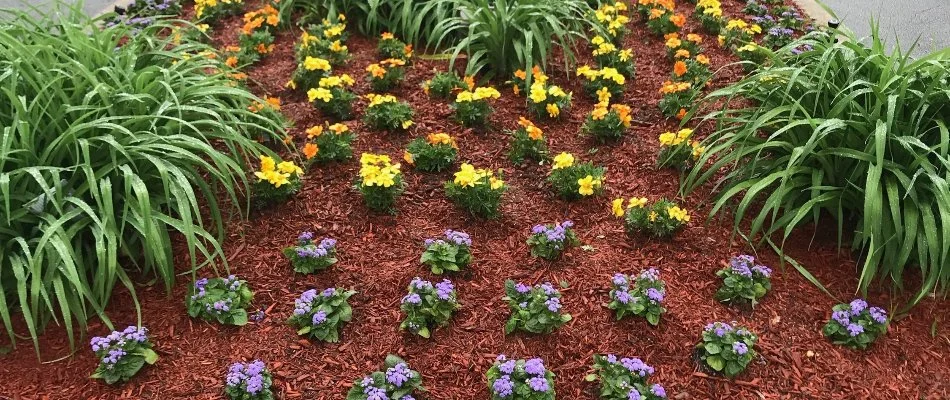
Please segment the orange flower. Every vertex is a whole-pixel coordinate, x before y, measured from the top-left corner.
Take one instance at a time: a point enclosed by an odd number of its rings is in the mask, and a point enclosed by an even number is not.
[[[303,153],[308,161],[311,159],[317,154],[319,149],[317,145],[313,143],[307,143],[304,147],[303,149]]]
[[[650,11],[649,19],[656,19],[662,17],[667,12],[664,10],[659,8],[655,8],[650,10]]]
[[[681,108],[677,114],[676,117],[681,120],[686,117],[687,111],[684,109],[686,108]]]
[[[682,14],[677,14],[671,17],[670,16],[670,21],[676,26],[680,28],[682,28],[685,24],[686,19],[685,18]]]
[[[403,50],[405,57],[410,58],[412,57],[413,53],[413,47],[411,44],[407,44],[404,48]]]
[[[675,58],[689,58],[690,54],[688,50],[684,49],[680,49],[675,52],[674,57]]]
[[[238,58],[234,56],[230,56],[226,59],[225,63],[227,66],[233,68],[237,66],[238,62]]]
[[[465,76],[464,78],[464,82],[467,86],[469,91],[470,91],[474,90],[475,86],[474,76]]]
[[[323,132],[324,129],[323,126],[317,125],[306,130],[307,138],[310,139],[320,136]]]
[[[687,67],[684,61],[678,61],[674,64],[674,68],[673,70],[674,74],[678,77],[682,77],[686,72],[687,74]]]
[[[367,72],[370,72],[371,76],[375,78],[383,78],[387,72],[385,68],[382,67],[378,64],[372,64],[367,67]]]
[[[268,105],[278,111],[281,109],[281,101],[279,98],[275,97],[269,97],[265,96],[265,100]]]
[[[708,65],[710,62],[709,58],[705,55],[701,54],[696,56],[696,61],[702,64]]]
[[[517,85],[513,85],[512,89],[514,94],[517,95],[521,94],[520,93],[520,89]]]
[[[526,79],[526,73],[524,70],[518,69],[520,70],[515,71],[514,76],[519,79],[524,80]]]
[[[278,16],[276,15],[270,15],[269,17],[268,15],[266,22],[270,25],[274,26],[278,25],[279,21],[280,21]]]

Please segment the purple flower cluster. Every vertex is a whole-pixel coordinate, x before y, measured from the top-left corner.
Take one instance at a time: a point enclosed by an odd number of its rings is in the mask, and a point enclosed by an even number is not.
[[[567,238],[568,229],[572,228],[574,225],[572,221],[568,220],[563,222],[550,225],[539,224],[534,226],[532,229],[532,235],[542,235],[550,242],[554,243],[556,249],[562,248],[564,242]]]
[[[231,365],[228,373],[226,377],[226,385],[232,390],[243,391],[251,396],[255,396],[263,391],[271,389],[267,371],[264,363],[258,359],[249,363],[237,362]]]
[[[636,304],[645,294],[645,298],[655,304],[659,304],[663,302],[665,298],[665,291],[659,283],[660,281],[660,275],[658,270],[654,268],[650,268],[641,272],[637,277],[637,287],[632,286],[633,277],[618,273],[613,276],[611,280],[613,287],[611,294],[613,299],[624,305],[628,304],[632,301]]]
[[[888,321],[887,313],[884,309],[877,307],[870,307],[866,301],[861,299],[855,299],[849,303],[845,309],[838,309],[832,313],[832,320],[845,327],[851,337],[855,337],[865,332],[865,327],[859,322],[865,312],[875,324],[883,325]]]
[[[618,364],[622,366],[631,373],[641,378],[646,378],[655,373],[655,369],[641,360],[640,358],[628,358],[626,357],[618,359],[616,355],[612,354],[607,354],[607,361],[612,364]]]
[[[114,331],[104,337],[95,337],[91,339],[90,345],[93,351],[100,357],[100,361],[107,369],[111,369],[127,354],[126,349],[128,344],[145,344],[148,340],[147,333],[147,329],[143,327],[129,326],[122,331]]]
[[[367,376],[359,383],[363,389],[363,393],[367,395],[367,400],[415,400],[415,398],[408,394],[398,398],[390,398],[385,388],[383,383],[377,384],[371,376]],[[389,369],[385,373],[387,382],[397,387],[400,387],[411,379],[414,371],[410,370],[405,363],[400,363]]]
[[[746,278],[753,278],[753,276],[759,276],[769,278],[772,273],[771,269],[762,265],[756,265],[754,257],[750,255],[740,255],[732,258],[730,261],[730,268],[734,273]]]
[[[715,322],[706,325],[704,331],[708,333],[714,333],[718,337],[723,337],[727,334],[735,331],[734,327],[727,323],[721,322]]]
[[[303,232],[298,237],[298,245],[295,249],[297,256],[303,258],[321,258],[333,254],[337,241],[331,238],[324,238],[317,244],[313,244],[313,234],[310,232]]]
[[[424,280],[416,276],[410,283],[410,293],[403,297],[401,302],[404,304],[411,304],[416,305],[421,303],[422,299],[418,292],[426,292],[435,290],[437,297],[440,301],[451,301],[452,297],[455,292],[454,284],[450,280],[446,279],[434,285],[429,281]]]
[[[785,27],[776,26],[768,30],[767,34],[774,37],[781,37],[786,38],[790,37],[795,33],[792,29]]]
[[[522,383],[527,384],[532,391],[540,393],[548,393],[552,388],[547,376],[548,372],[540,358],[534,358],[521,362],[513,360],[508,360],[505,355],[499,355],[496,360],[495,364],[500,374],[500,376],[491,382],[492,391],[497,397],[506,398],[512,396],[516,389],[516,386]]]
[[[386,379],[388,383],[398,388],[403,386],[404,384],[412,379],[413,373],[406,363],[399,363],[387,369],[385,373]]]
[[[444,232],[444,239],[425,239],[424,245],[428,247],[434,244],[452,244],[458,246],[470,247],[472,245],[472,241],[470,235],[464,232],[449,229]]]
[[[311,289],[304,292],[294,301],[295,307],[293,314],[296,316],[301,316],[310,313],[317,304],[321,303],[320,298],[329,298],[343,291],[335,288],[328,288],[318,293],[317,289]],[[315,326],[321,324],[327,320],[327,313],[324,311],[318,311],[312,315],[311,323]]]

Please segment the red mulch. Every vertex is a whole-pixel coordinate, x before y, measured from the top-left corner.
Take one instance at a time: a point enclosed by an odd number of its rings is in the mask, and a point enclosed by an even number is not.
[[[429,399],[488,399],[485,373],[497,353],[521,357],[540,356],[556,374],[556,389],[560,399],[596,399],[596,386],[583,380],[596,352],[640,357],[658,370],[653,381],[664,385],[672,398],[770,399],[775,398],[865,399],[950,398],[950,341],[944,324],[950,320],[947,302],[928,299],[891,325],[888,333],[866,353],[831,345],[820,333],[834,303],[852,299],[858,265],[845,252],[836,250],[833,229],[803,232],[787,245],[787,251],[826,284],[836,300],[824,294],[765,248],[757,255],[776,270],[771,294],[752,312],[728,308],[712,299],[719,282],[714,274],[731,256],[752,250],[732,238],[730,219],[702,222],[710,207],[708,190],[682,200],[695,218],[689,227],[670,241],[627,239],[619,221],[609,215],[609,200],[620,196],[677,197],[678,173],[655,168],[658,134],[677,126],[657,111],[658,89],[671,70],[662,39],[652,36],[635,16],[627,45],[637,53],[637,79],[628,85],[624,101],[635,109],[637,124],[621,144],[597,147],[577,134],[592,104],[573,75],[555,69],[552,79],[575,94],[571,114],[560,122],[540,122],[553,152],[567,151],[608,168],[605,196],[573,203],[557,200],[543,182],[547,167],[515,167],[507,161],[505,129],[515,129],[518,116],[526,114],[524,100],[505,89],[491,118],[493,128],[481,134],[452,123],[447,103],[428,100],[418,86],[446,63],[421,61],[408,68],[407,81],[395,94],[414,107],[416,126],[409,135],[382,134],[364,129],[358,119],[347,123],[358,135],[354,152],[383,152],[398,158],[409,139],[435,131],[446,131],[459,139],[462,159],[480,167],[503,168],[510,188],[503,206],[504,217],[495,221],[472,220],[455,209],[440,189],[451,172],[431,176],[406,169],[407,191],[400,200],[398,217],[372,215],[351,186],[359,164],[355,161],[310,170],[302,192],[293,200],[244,222],[232,221],[224,244],[231,271],[248,280],[256,293],[254,305],[267,312],[265,320],[238,328],[189,319],[182,304],[190,279],[180,279],[169,297],[160,285],[139,288],[143,320],[162,359],[125,385],[112,387],[88,378],[97,362],[83,339],[72,357],[63,330],[53,325],[41,339],[42,364],[26,339],[0,361],[0,398],[47,399],[220,399],[227,365],[238,360],[263,359],[275,375],[275,391],[280,398],[342,399],[353,381],[378,368],[387,352],[401,354],[423,375]],[[455,277],[463,306],[448,326],[427,340],[399,332],[399,301],[414,275],[436,280],[418,261],[422,241],[450,227],[471,233],[475,260],[470,277]],[[570,282],[562,303],[575,320],[550,335],[502,334],[508,310],[501,298],[506,277],[528,282]],[[735,320],[760,334],[759,357],[736,381],[703,375],[691,360],[692,348],[706,322]],[[303,341],[285,321],[297,295],[307,288],[350,287],[360,292],[352,298],[356,319],[343,329],[341,344]],[[651,266],[659,267],[668,285],[667,312],[656,329],[640,318],[616,322],[605,306],[610,276],[616,272],[632,273]],[[279,35],[276,52],[249,71],[258,93],[279,96],[298,136],[308,127],[323,121],[301,95],[282,89],[294,69],[292,46],[299,33],[290,30]],[[340,263],[317,275],[296,275],[278,251],[304,229],[340,239]],[[532,224],[566,219],[575,220],[579,236],[592,250],[574,249],[556,264],[534,261],[523,243]],[[338,71],[363,78],[365,66],[374,60],[375,40],[353,35],[347,44],[354,58]],[[117,327],[136,323],[134,306],[125,290],[118,290],[109,313]],[[736,61],[690,18],[686,30],[702,34],[714,69]],[[879,289],[868,300],[889,309],[904,300]],[[224,43],[234,43],[239,17],[218,26]],[[710,85],[718,88],[742,73],[739,67],[726,67]],[[727,16],[741,14],[742,1],[723,1]],[[108,333],[100,322],[89,327],[92,336]],[[690,16],[692,6],[684,2],[678,10]],[[358,82],[356,92],[370,93],[366,83]],[[179,264],[184,271],[188,263],[183,255]]]

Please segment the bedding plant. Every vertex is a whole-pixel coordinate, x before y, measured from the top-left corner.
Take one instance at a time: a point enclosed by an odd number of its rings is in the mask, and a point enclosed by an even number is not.
[[[612,43],[600,36],[596,36],[591,39],[591,44],[594,49],[591,54],[600,69],[607,68],[613,68],[626,78],[632,80],[636,74],[635,58],[632,49],[620,49]]]
[[[428,391],[423,387],[421,374],[409,367],[408,363],[398,356],[390,354],[386,356],[382,370],[374,372],[354,382],[347,394],[345,400],[383,400],[388,399],[397,400],[410,400],[415,398],[419,393]]]
[[[655,326],[659,324],[661,315],[667,310],[662,306],[666,295],[664,280],[660,279],[659,271],[651,267],[636,276],[617,273],[611,279],[612,286],[609,294],[610,302],[606,307],[615,311],[617,321],[628,315],[633,315],[645,318],[650,324]]]
[[[612,201],[612,213],[617,217],[623,219],[625,228],[629,235],[644,234],[660,238],[669,238],[681,229],[689,222],[690,218],[687,210],[666,199],[660,199],[652,205],[648,205],[648,199],[632,197],[627,202],[626,208],[622,197]]]
[[[594,108],[588,116],[581,128],[581,132],[586,135],[601,143],[614,142],[620,140],[632,125],[631,107],[621,104],[617,104],[609,105],[609,101],[603,101],[596,104]]]
[[[473,90],[464,90],[458,93],[455,101],[452,105],[455,120],[467,127],[483,126],[486,125],[488,116],[494,111],[489,102],[500,97],[500,93],[495,89],[491,87],[478,87]]]
[[[414,114],[408,103],[398,101],[396,97],[392,95],[367,94],[366,98],[370,101],[364,113],[363,122],[372,129],[394,132],[403,132],[409,129],[415,123],[411,120]]]
[[[563,152],[554,157],[551,171],[547,179],[558,196],[565,200],[571,201],[598,195],[603,191],[605,168],[596,166],[591,163],[576,163],[573,154]]]
[[[437,239],[426,239],[424,243],[425,249],[421,257],[420,262],[429,267],[433,274],[441,274],[447,271],[457,272],[461,271],[471,263],[472,258],[470,249],[472,244],[471,238],[467,233],[449,229],[444,232],[444,237]]]
[[[771,288],[771,269],[763,265],[756,264],[754,256],[746,255],[739,255],[731,259],[727,267],[717,272],[717,276],[723,279],[722,285],[717,291],[715,295],[716,300],[726,303],[747,303],[754,307],[768,292]]]
[[[368,80],[372,89],[377,92],[387,92],[397,87],[403,82],[405,74],[404,66],[407,64],[405,60],[394,58],[389,58],[381,61],[377,63],[373,63],[366,67],[368,74],[367,80]]]
[[[539,257],[548,260],[553,260],[559,258],[568,248],[580,245],[580,241],[573,229],[574,225],[572,221],[569,220],[558,223],[550,224],[539,224],[534,226],[526,242],[533,257]]]
[[[533,286],[517,283],[512,280],[505,280],[505,295],[502,299],[508,303],[511,314],[504,328],[506,334],[510,334],[517,330],[538,334],[548,334],[573,319],[571,315],[562,313],[561,294],[551,283],[544,283]]]
[[[471,164],[463,163],[455,174],[453,180],[446,181],[444,185],[446,196],[461,209],[476,217],[485,218],[497,218],[501,214],[500,207],[502,198],[508,187],[500,177],[496,177],[492,171],[487,169],[477,169]]]
[[[337,240],[330,238],[324,238],[320,241],[316,241],[312,232],[306,231],[298,236],[296,245],[282,249],[284,256],[290,260],[295,272],[308,274],[324,270],[337,262],[336,253],[336,248]]]
[[[286,322],[297,330],[297,334],[326,342],[335,343],[339,341],[340,330],[344,324],[351,321],[353,312],[348,299],[357,293],[355,291],[332,287],[319,291],[311,289],[304,292],[295,300],[293,313]]]
[[[230,400],[272,400],[275,398],[271,388],[273,384],[272,375],[261,360],[255,360],[251,362],[237,362],[231,365],[226,376],[224,394]]]
[[[454,93],[465,90],[474,90],[474,79],[470,85],[454,72],[437,72],[432,78],[424,82],[422,86],[424,92],[431,97],[439,99],[447,99]]]
[[[351,131],[347,125],[340,123],[325,126],[317,125],[306,129],[307,140],[302,149],[303,155],[308,164],[319,163],[324,163],[336,161],[343,161],[352,157],[352,143],[355,138],[355,134]]]
[[[528,108],[537,118],[558,119],[562,112],[566,112],[570,108],[572,94],[565,91],[556,85],[551,85],[547,83],[547,76],[543,80],[537,78],[530,86],[528,97]]]
[[[673,168],[683,170],[689,169],[702,155],[705,151],[705,147],[697,140],[692,139],[693,130],[689,128],[683,128],[675,133],[671,132],[666,132],[660,135],[658,139],[660,147],[660,151],[657,160],[657,166]]]
[[[831,317],[822,330],[824,335],[833,343],[856,349],[865,349],[887,331],[888,317],[887,313],[883,308],[871,306],[863,299],[854,299],[850,303],[838,304],[833,307]]]
[[[149,340],[147,333],[147,329],[143,327],[130,326],[122,331],[114,331],[104,337],[93,337],[89,344],[99,360],[96,370],[91,377],[95,379],[101,379],[108,384],[128,381],[138,373],[145,364],[153,365],[158,359],[158,354],[152,349],[153,345]]]
[[[340,120],[350,120],[353,116],[353,108],[352,103],[357,99],[357,95],[352,92],[348,87],[352,87],[355,82],[348,74],[343,74],[339,76],[328,76],[319,79],[317,88],[312,88],[307,91],[307,96],[312,105],[319,110],[326,116]]]
[[[613,354],[594,354],[593,372],[585,377],[585,381],[598,381],[600,388],[598,398],[604,400],[660,400],[666,398],[666,392],[661,384],[649,384],[649,378],[654,374],[655,369],[638,358],[619,358]]]
[[[758,336],[744,327],[732,325],[722,322],[715,322],[707,325],[702,332],[701,341],[697,344],[695,353],[697,360],[714,373],[721,374],[729,378],[733,378],[744,371],[757,354],[754,347],[758,340]]]
[[[254,203],[257,208],[261,209],[287,201],[299,191],[302,185],[302,178],[303,170],[291,161],[282,161],[278,162],[270,156],[260,156],[260,170],[253,173],[257,179],[252,189]]]
[[[409,142],[403,156],[404,161],[418,170],[426,172],[439,172],[449,168],[456,160],[458,153],[458,145],[454,138],[443,132],[429,134],[424,138],[417,138]]]
[[[241,326],[248,323],[248,313],[246,309],[250,304],[253,298],[253,294],[246,281],[240,280],[233,274],[225,278],[203,278],[195,281],[186,299],[187,313],[193,318],[199,318],[227,325]]]
[[[438,327],[447,325],[453,314],[461,306],[457,299],[457,293],[451,280],[445,279],[435,284],[417,277],[410,282],[407,295],[402,298],[400,307],[405,317],[400,325],[400,329],[416,334],[424,338],[430,338],[432,330]]]
[[[405,186],[399,164],[392,164],[389,156],[369,153],[362,153],[360,160],[361,166],[355,188],[360,192],[367,207],[376,212],[396,213],[395,203],[398,197],[403,193]]]
[[[531,121],[523,117],[519,117],[518,124],[520,127],[510,132],[511,138],[510,150],[508,154],[510,160],[517,165],[522,165],[527,161],[531,161],[539,163],[543,161],[547,158],[548,149],[543,131]]]
[[[555,400],[554,379],[556,375],[544,366],[543,360],[536,358],[525,360],[508,359],[506,355],[498,355],[495,361],[486,373],[491,400]]]

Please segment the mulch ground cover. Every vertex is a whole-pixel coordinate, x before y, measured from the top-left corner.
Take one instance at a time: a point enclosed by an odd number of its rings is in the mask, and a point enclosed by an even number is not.
[[[658,110],[659,88],[672,69],[662,38],[651,35],[635,16],[626,45],[637,55],[637,78],[627,84],[623,102],[635,109],[635,126],[619,144],[599,146],[578,135],[580,125],[595,103],[584,95],[579,79],[555,65],[548,72],[555,83],[575,93],[571,112],[558,122],[538,121],[553,153],[564,151],[608,167],[605,196],[569,203],[557,199],[544,182],[548,166],[515,167],[507,159],[507,129],[516,129],[518,116],[528,116],[524,100],[504,87],[487,131],[466,130],[452,121],[448,102],[431,100],[419,89],[422,82],[447,66],[447,62],[419,60],[407,68],[407,81],[393,94],[413,105],[416,125],[409,134],[388,134],[366,130],[358,119],[346,122],[358,135],[353,152],[383,152],[398,160],[409,139],[442,130],[458,138],[461,159],[483,168],[503,169],[510,188],[504,199],[502,219],[486,221],[468,218],[444,197],[442,186],[452,173],[423,174],[404,167],[408,188],[398,203],[398,216],[370,214],[351,185],[359,167],[356,159],[309,170],[302,191],[290,202],[230,224],[224,245],[231,271],[249,282],[255,292],[254,307],[266,311],[265,319],[237,328],[188,318],[183,302],[191,279],[183,275],[169,296],[159,284],[138,289],[143,321],[161,358],[128,383],[114,387],[88,378],[98,362],[83,339],[71,356],[65,333],[54,325],[40,339],[42,363],[26,339],[0,361],[0,398],[29,399],[221,399],[227,366],[238,360],[263,359],[274,374],[278,398],[343,399],[352,382],[377,369],[387,353],[398,353],[423,375],[428,400],[488,399],[485,373],[498,353],[520,358],[541,357],[557,376],[555,388],[559,399],[596,399],[596,384],[583,381],[597,352],[639,357],[657,369],[653,382],[665,385],[670,398],[771,399],[869,399],[950,398],[950,342],[945,324],[950,318],[946,300],[929,299],[891,323],[888,333],[864,353],[833,345],[820,334],[834,304],[853,298],[858,268],[846,249],[838,250],[832,226],[803,229],[785,246],[788,254],[810,270],[831,292],[827,295],[766,248],[758,248],[761,262],[775,269],[772,292],[753,311],[727,307],[712,299],[720,281],[713,275],[734,255],[754,252],[732,236],[731,219],[704,220],[711,206],[708,189],[681,201],[694,217],[689,226],[670,240],[629,239],[609,209],[614,197],[676,198],[678,172],[656,169],[657,135],[677,127],[677,121],[663,119]],[[430,341],[399,331],[399,302],[413,276],[440,280],[418,262],[424,238],[437,236],[446,228],[468,231],[474,240],[471,273],[453,277],[463,306],[447,327],[436,330]],[[562,302],[575,319],[550,335],[503,334],[509,311],[502,298],[506,278],[529,283],[568,281]],[[760,334],[759,357],[734,381],[703,374],[690,356],[704,326],[711,321],[736,321]],[[354,320],[343,328],[341,343],[329,344],[304,340],[285,321],[301,291],[334,286],[354,288]],[[300,32],[292,30],[279,33],[275,52],[247,71],[256,93],[279,97],[299,139],[308,127],[324,122],[302,94],[283,89],[295,67],[292,47]],[[616,272],[633,273],[657,266],[667,284],[666,312],[657,328],[636,317],[617,322],[606,307],[610,278]],[[339,239],[340,263],[315,275],[296,275],[280,252],[303,230]],[[533,224],[573,220],[586,249],[574,248],[556,263],[533,260],[524,242]],[[362,37],[349,28],[351,61],[333,72],[364,78],[366,65],[376,60],[375,39]],[[714,71],[736,60],[691,18],[691,5],[683,3],[676,10],[689,16],[685,31],[701,34]],[[108,313],[117,327],[137,324],[135,306],[127,292],[118,290]],[[236,16],[216,26],[216,47],[235,43],[241,20]],[[869,295],[869,302],[890,309],[906,300],[880,288]],[[729,66],[720,70],[709,86],[720,87],[741,75],[741,67]],[[742,2],[722,1],[726,15],[740,16]],[[108,334],[102,322],[92,322],[90,335]],[[359,81],[354,90],[360,94],[371,93],[367,83]],[[184,274],[190,264],[183,253],[178,263]],[[581,62],[591,63],[583,47]],[[357,116],[367,103],[360,99]]]

